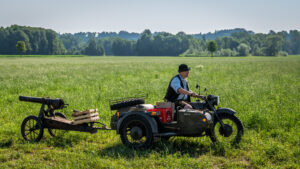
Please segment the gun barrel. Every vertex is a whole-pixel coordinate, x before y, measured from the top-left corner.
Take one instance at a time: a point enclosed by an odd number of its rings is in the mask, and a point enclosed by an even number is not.
[[[23,96],[19,96],[19,100],[22,101],[31,102],[36,103],[45,104],[49,106],[51,106],[52,109],[60,109],[64,108],[65,105],[63,100],[62,99],[58,99],[44,98],[37,97]]]
[[[21,101],[32,102],[37,103],[41,103],[41,104],[45,102],[45,99],[43,98],[37,97],[23,96],[19,96],[19,100]]]

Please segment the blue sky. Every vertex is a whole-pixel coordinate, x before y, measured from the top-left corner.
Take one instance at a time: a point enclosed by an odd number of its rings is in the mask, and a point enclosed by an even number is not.
[[[300,0],[216,0],[118,0],[0,0],[0,26],[5,27],[15,24],[29,26],[49,28],[61,33],[70,32],[70,33],[91,31],[92,32],[112,31],[117,32],[124,30],[131,32],[141,32],[145,29],[150,29],[152,32],[157,31],[164,31],[174,33],[181,31],[188,33],[205,33],[223,29],[243,28],[257,32],[266,33],[270,30],[278,31],[295,29],[300,30]]]

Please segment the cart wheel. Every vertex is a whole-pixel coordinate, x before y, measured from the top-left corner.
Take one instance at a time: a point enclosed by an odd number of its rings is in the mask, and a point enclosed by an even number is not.
[[[21,133],[24,139],[30,142],[36,142],[40,141],[43,136],[44,129],[42,125],[39,121],[37,117],[32,115],[31,115],[27,117],[23,120],[21,127]]]
[[[131,116],[133,117],[129,117],[124,120],[121,127],[120,128],[120,136],[123,143],[124,144],[132,148],[146,148],[150,146],[153,140],[153,136],[150,124],[149,123],[149,122],[142,117],[136,116]]]
[[[58,129],[54,129],[48,128],[48,131],[51,136],[54,137],[61,135],[63,135],[68,131]],[[53,114],[55,115],[53,116],[56,116],[67,119],[67,118],[63,113],[57,112]]]

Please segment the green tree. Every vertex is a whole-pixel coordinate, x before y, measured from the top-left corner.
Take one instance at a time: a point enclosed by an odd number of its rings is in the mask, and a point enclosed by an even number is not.
[[[216,42],[212,40],[210,40],[207,45],[207,49],[211,54],[212,57],[213,55],[213,53],[216,52],[218,47]]]
[[[263,50],[264,48],[264,52],[266,56],[275,56],[279,53],[278,52],[282,50],[282,46],[284,41],[282,37],[282,36],[275,34],[271,34],[269,35],[268,35],[265,41],[265,44]]]
[[[251,54],[254,56],[263,56],[264,54],[262,48],[261,49],[258,45],[254,45],[254,47],[250,50],[252,50]]]
[[[249,54],[250,48],[247,44],[243,43],[241,43],[237,48],[239,56],[248,56]]]
[[[112,46],[114,41],[115,41],[116,38],[108,37],[104,37],[106,38],[100,38],[99,41],[103,46],[104,47],[105,55],[107,56],[112,55],[114,54],[112,50]]]
[[[119,56],[131,56],[135,55],[135,41],[131,40],[126,40],[119,38],[115,39],[112,45],[112,51],[114,55]]]
[[[24,41],[18,41],[16,45],[16,49],[22,53],[25,53],[27,50],[26,45]]]
[[[95,56],[99,56],[104,54],[104,49],[102,44],[101,43],[97,43],[95,39],[96,38],[91,38],[88,43],[87,47],[85,48],[83,53],[87,55]]]
[[[291,39],[290,38],[290,43],[291,53],[294,54],[299,54],[300,52],[300,32],[296,30],[292,30],[294,31],[290,31]]]
[[[136,48],[138,55],[143,56],[149,56],[153,54],[152,46],[153,44],[153,39],[151,31],[148,29],[147,29],[140,35],[142,36],[138,39],[137,43]]]

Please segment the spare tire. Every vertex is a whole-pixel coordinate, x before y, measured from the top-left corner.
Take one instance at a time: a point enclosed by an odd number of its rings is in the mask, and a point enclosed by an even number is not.
[[[122,101],[118,103],[113,104],[110,106],[111,110],[116,110],[121,108],[128,107],[140,104],[144,104],[145,103],[144,99],[138,98],[140,99],[133,99]]]

